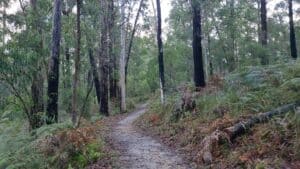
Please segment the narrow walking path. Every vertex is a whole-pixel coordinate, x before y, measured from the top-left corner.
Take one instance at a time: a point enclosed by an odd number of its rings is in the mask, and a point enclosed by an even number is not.
[[[132,123],[141,115],[146,112],[146,105],[141,105],[138,109],[122,120],[113,128],[112,138],[114,139],[116,145],[116,149],[120,152],[119,165],[121,169],[180,169],[184,169],[188,168],[183,162],[182,158],[181,158],[172,151],[167,148],[154,139],[148,136],[146,136],[136,130]]]

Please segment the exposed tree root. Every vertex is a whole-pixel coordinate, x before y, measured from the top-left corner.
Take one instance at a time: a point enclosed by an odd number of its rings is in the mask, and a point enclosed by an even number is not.
[[[266,122],[270,120],[273,116],[280,115],[284,114],[294,109],[298,104],[294,103],[290,104],[288,104],[280,107],[274,110],[256,115],[245,121],[240,122],[230,127],[223,129],[223,131],[218,130],[214,131],[211,135],[207,136],[202,140],[201,145],[202,149],[199,153],[198,156],[204,163],[209,164],[212,162],[213,158],[212,154],[213,148],[214,147],[222,142],[226,141],[230,143],[234,139],[239,136],[243,134],[252,127],[256,124]]]

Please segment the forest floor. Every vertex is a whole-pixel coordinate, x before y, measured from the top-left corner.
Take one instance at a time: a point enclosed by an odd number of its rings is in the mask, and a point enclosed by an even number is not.
[[[109,139],[110,147],[117,152],[115,163],[116,168],[202,168],[238,169],[242,168],[269,169],[269,168],[300,169],[300,108],[292,110],[283,115],[275,116],[266,123],[256,125],[235,139],[212,145],[212,164],[204,164],[201,154],[203,147],[201,143],[204,139],[216,130],[223,130],[240,122],[246,121],[256,115],[273,110],[281,106],[299,101],[300,81],[300,63],[295,64],[275,65],[267,67],[249,67],[225,77],[216,77],[208,82],[207,87],[198,92],[194,92],[193,87],[185,86],[179,87],[177,92],[169,96],[164,105],[159,102],[159,96],[154,96],[145,109],[144,105],[132,113],[104,119],[104,126],[110,126],[106,135]],[[191,110],[184,110],[181,104],[188,100],[196,106]],[[183,162],[189,161],[189,167]]]
[[[126,116],[119,116],[108,119],[109,123],[116,125],[109,125],[111,132],[107,132],[107,138],[116,153],[117,153],[116,168],[153,169],[161,168],[168,169],[181,169],[190,168],[184,162],[180,155],[170,149],[159,142],[155,139],[151,137],[146,135],[133,125],[133,122],[139,117],[146,112],[146,104],[138,106],[138,107],[135,111]],[[87,168],[98,168],[97,163]],[[101,161],[98,162],[101,163]]]
[[[238,123],[246,121],[256,115],[273,110],[280,106],[299,101],[300,81],[299,74],[300,70],[299,63],[295,64],[277,65],[262,68],[258,67],[251,67],[226,77],[211,79],[208,83],[207,87],[198,92],[194,92],[193,88],[188,86],[182,90],[178,87],[178,92],[169,97],[165,105],[161,105],[157,96],[149,101],[148,111],[135,121],[135,125],[142,130],[166,145],[183,153],[190,165],[195,168],[204,168],[237,169],[244,168],[267,169],[271,168],[300,169],[300,137],[299,133],[300,129],[300,114],[299,108],[290,111],[283,115],[276,116],[265,123],[255,125],[244,133],[235,139],[216,144],[211,144],[213,157],[211,164],[204,164],[201,152],[203,149],[202,141],[213,132],[218,130],[221,131]],[[187,96],[191,96],[190,103],[195,102],[195,108],[191,110],[181,110],[183,101],[186,101]]]

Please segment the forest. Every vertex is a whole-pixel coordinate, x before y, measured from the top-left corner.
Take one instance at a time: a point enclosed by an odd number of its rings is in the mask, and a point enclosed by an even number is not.
[[[300,62],[298,58],[300,45],[300,0],[0,0],[0,169],[180,169],[300,169]]]

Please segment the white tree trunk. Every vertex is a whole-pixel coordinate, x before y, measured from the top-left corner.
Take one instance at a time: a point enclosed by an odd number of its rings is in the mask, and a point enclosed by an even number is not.
[[[161,103],[164,104],[164,94],[163,87],[161,79],[160,80],[160,93],[161,99]]]
[[[121,90],[121,111],[124,112],[126,111],[126,94],[125,77],[125,65],[126,49],[125,28],[126,30],[125,26],[124,21],[125,23],[125,0],[121,0],[121,20],[121,45],[120,62],[120,67],[119,71],[120,75],[120,79],[119,83]]]

